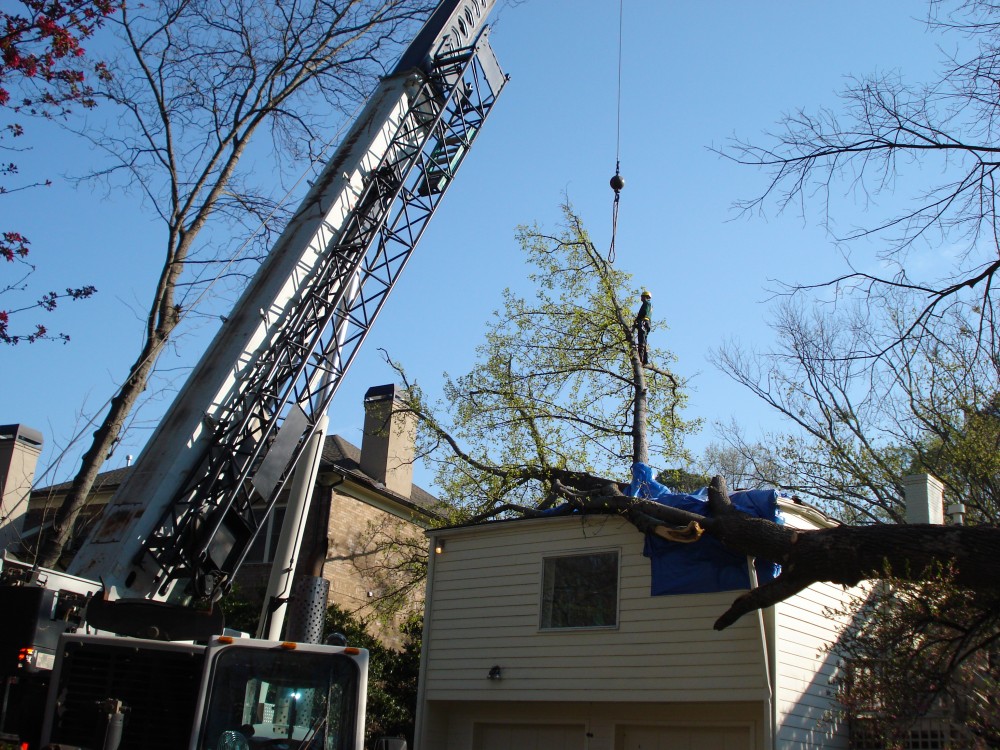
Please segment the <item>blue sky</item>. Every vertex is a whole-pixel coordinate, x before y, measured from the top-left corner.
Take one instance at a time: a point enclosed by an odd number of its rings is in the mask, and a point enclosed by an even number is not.
[[[838,254],[818,224],[793,214],[738,219],[731,205],[762,190],[765,175],[722,159],[710,149],[735,135],[754,139],[788,111],[837,105],[837,92],[850,74],[897,71],[910,81],[929,80],[936,66],[940,38],[924,29],[925,4],[895,0],[675,2],[624,0],[620,159],[626,185],[621,198],[616,264],[653,292],[658,329],[652,335],[680,358],[675,368],[693,384],[688,417],[703,417],[709,424],[688,445],[697,454],[714,439],[711,422],[737,420],[750,436],[781,427],[772,415],[708,363],[706,353],[729,339],[764,350],[769,344],[767,291],[776,281],[822,281],[842,269]],[[494,11],[492,45],[511,81],[425,235],[334,402],[330,429],[360,445],[363,391],[394,379],[377,349],[384,348],[433,395],[444,371],[457,375],[469,370],[486,321],[500,303],[503,287],[523,287],[526,270],[513,237],[518,224],[556,225],[564,195],[585,220],[598,246],[608,246],[616,137],[618,2],[529,0]],[[38,270],[31,287],[42,291],[89,283],[100,289],[95,299],[64,305],[45,322],[73,337],[68,345],[41,343],[0,350],[8,385],[0,395],[0,423],[28,423],[47,437],[41,467],[55,465],[42,483],[65,479],[76,470],[79,450],[58,453],[111,395],[139,346],[143,307],[159,265],[159,228],[137,196],[68,184],[59,175],[84,169],[94,156],[86,147],[41,124],[31,132],[33,149],[19,159],[23,169],[54,178],[55,186],[3,198],[4,221],[30,236]],[[137,455],[169,392],[148,404],[106,468],[124,465],[128,454]],[[205,343],[192,335],[181,337],[159,366],[167,378],[181,378]]]

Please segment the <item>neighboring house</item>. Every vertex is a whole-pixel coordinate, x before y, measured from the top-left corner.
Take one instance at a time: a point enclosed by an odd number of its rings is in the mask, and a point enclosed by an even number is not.
[[[748,614],[724,631],[714,631],[713,624],[740,592],[651,596],[650,560],[643,556],[644,536],[620,517],[562,516],[504,521],[429,531],[433,549],[428,574],[416,742],[417,750],[745,750],[848,747],[847,726],[836,717],[831,679],[837,670],[829,651],[845,624],[829,612],[842,607],[851,594],[840,587],[820,582],[765,611]],[[778,507],[788,527],[810,529],[833,526],[836,522],[807,506],[782,498]]]
[[[391,423],[385,421],[396,394],[394,385],[371,388],[365,395],[366,419],[361,449],[337,434],[326,437],[297,572],[314,575],[321,564],[322,576],[330,581],[330,601],[365,619],[372,613],[371,603],[384,592],[378,590],[381,570],[392,565],[392,555],[377,547],[375,537],[419,537],[435,518],[436,498],[412,483],[414,447],[412,422],[399,413],[390,415]],[[284,498],[280,499],[234,581],[241,594],[258,601],[263,596],[285,511]],[[26,540],[28,550],[36,548],[39,533],[51,526],[53,516],[70,484],[64,483],[33,490],[17,536]],[[84,542],[88,530],[131,468],[120,468],[99,475],[89,502],[78,520],[74,541],[77,547]],[[16,550],[12,545],[11,551],[25,557],[26,549]],[[392,643],[392,633],[380,633]],[[412,603],[419,608],[419,592]]]
[[[38,431],[24,425],[0,425],[0,550],[17,541],[27,508],[38,457],[41,452],[43,444],[43,436]]]

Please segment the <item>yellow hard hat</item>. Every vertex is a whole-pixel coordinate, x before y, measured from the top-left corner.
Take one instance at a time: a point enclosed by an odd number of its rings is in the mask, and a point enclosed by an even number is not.
[[[643,290],[641,294],[641,298],[646,299],[651,299],[651,294],[648,290]]]

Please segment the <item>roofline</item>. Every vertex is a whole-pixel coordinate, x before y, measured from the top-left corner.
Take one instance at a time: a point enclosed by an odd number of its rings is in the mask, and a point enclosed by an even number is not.
[[[611,514],[583,514],[570,513],[540,516],[508,518],[481,521],[434,528],[425,531],[425,536],[452,536],[464,530],[469,530],[487,526],[494,527],[513,523],[522,524],[533,522],[544,522],[563,518],[577,520],[590,516],[605,518]],[[842,522],[826,514],[818,508],[787,496],[779,495],[777,499],[778,510],[810,520],[822,528],[830,528],[843,525]]]
[[[430,520],[442,517],[433,510],[417,503],[387,488],[359,471],[334,466],[334,467],[320,472],[317,478],[317,485],[327,486],[332,483],[323,480],[333,476],[340,476],[343,481],[351,480],[354,484],[382,498],[388,500]],[[334,486],[341,484],[337,482]]]
[[[317,478],[317,485],[321,484],[322,477],[332,475],[338,475],[345,479],[350,477],[351,481],[386,499],[428,519],[438,519],[442,516],[432,508],[420,504],[386,487],[358,469],[347,468],[332,461],[322,466]],[[121,484],[124,476],[113,482],[102,482],[102,478],[132,467],[119,467],[98,474],[92,491],[113,493]],[[68,481],[31,489],[30,497],[38,498],[48,494],[68,491],[73,481]],[[436,500],[432,495],[422,488],[412,485]],[[356,446],[341,438],[348,445],[356,449]],[[326,438],[336,438],[341,436],[330,435]],[[343,458],[353,463],[353,459]]]

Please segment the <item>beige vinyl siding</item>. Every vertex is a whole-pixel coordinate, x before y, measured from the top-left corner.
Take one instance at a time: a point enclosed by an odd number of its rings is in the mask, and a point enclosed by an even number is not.
[[[440,532],[446,541],[445,553],[435,556],[428,611],[424,700],[667,701],[760,700],[767,692],[759,628],[754,618],[746,618],[720,634],[711,625],[733,600],[735,593],[650,597],[649,561],[642,556],[643,537],[633,526],[618,518],[546,518],[493,524]],[[540,630],[539,619],[543,557],[559,554],[576,554],[591,551],[620,551],[618,626],[611,628]],[[501,666],[502,680],[486,679],[493,665]]]
[[[832,612],[843,609],[851,594],[842,587],[827,583],[816,583],[774,607],[774,652],[776,733],[778,747],[813,748],[844,748],[848,746],[846,729],[835,716],[837,706],[831,681],[836,672],[836,659],[828,653],[829,646],[837,640],[845,625],[844,619],[833,616]],[[807,506],[783,504],[781,508],[786,526],[799,529],[813,529],[836,524]]]
[[[842,587],[819,582],[776,606],[776,704],[779,746],[794,742],[797,748],[847,748],[847,732],[835,714],[837,706],[831,681],[836,673],[836,658],[828,652],[828,646],[837,639],[844,626],[843,620],[827,612],[840,608],[848,595]]]

